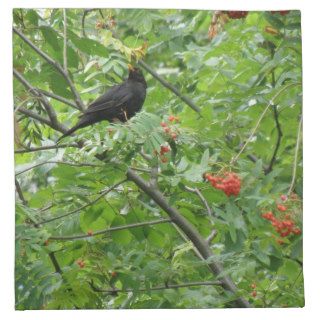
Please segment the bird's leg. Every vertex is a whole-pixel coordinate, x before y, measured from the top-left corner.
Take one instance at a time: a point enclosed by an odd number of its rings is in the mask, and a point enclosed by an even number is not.
[[[130,120],[128,119],[126,110],[122,109],[122,111],[125,117],[126,121]]]

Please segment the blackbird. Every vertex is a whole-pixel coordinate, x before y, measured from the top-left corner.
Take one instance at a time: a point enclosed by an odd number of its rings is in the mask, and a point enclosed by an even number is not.
[[[126,81],[118,85],[113,86],[105,93],[89,105],[88,107],[80,117],[78,123],[59,138],[57,142],[79,129],[93,124],[105,120],[112,122],[118,121],[125,122],[132,117],[139,111],[140,111],[144,102],[146,95],[146,91],[147,85],[144,77],[140,69],[129,65],[129,75]]]

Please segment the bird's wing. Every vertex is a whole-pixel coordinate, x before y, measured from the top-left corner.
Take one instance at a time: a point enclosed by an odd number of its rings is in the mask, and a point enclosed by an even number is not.
[[[128,90],[125,86],[121,85],[120,85],[112,87],[112,88],[107,92],[92,103],[89,106],[85,111],[85,114],[88,114],[97,112],[101,111],[105,111],[119,107],[120,107],[124,105],[132,98],[132,94],[130,90]]]

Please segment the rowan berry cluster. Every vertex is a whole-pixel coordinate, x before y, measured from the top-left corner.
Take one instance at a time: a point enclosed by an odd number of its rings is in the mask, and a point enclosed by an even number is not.
[[[160,146],[160,150],[159,154],[157,150],[154,151],[155,155],[159,155],[159,157],[162,163],[164,163],[168,162],[168,158],[164,155],[167,153],[171,151],[171,150],[170,146],[166,145],[162,145]]]
[[[270,210],[269,212],[263,213],[262,216],[264,219],[269,220],[277,233],[283,238],[288,236],[291,234],[297,235],[301,234],[301,229],[297,227],[296,227],[295,223],[291,218],[290,214],[285,214],[284,219],[280,219],[275,216]],[[280,238],[278,242],[279,244],[283,243]]]
[[[176,140],[177,136],[177,132],[174,130],[175,129],[169,126],[171,125],[165,122],[161,122],[160,124],[166,134],[167,134],[174,140]],[[168,117],[168,121],[171,123],[176,123],[180,121],[178,117],[173,115],[171,115]]]
[[[244,18],[248,15],[248,11],[226,11],[226,13],[230,19],[240,19]]]
[[[251,283],[250,286],[251,290],[252,288],[251,295],[254,299],[257,295],[257,289],[256,291],[257,287],[257,286],[255,282]]]
[[[77,260],[76,262],[81,269],[85,267],[85,262],[81,259]]]
[[[227,172],[222,176],[216,176],[209,174],[210,173],[205,174],[205,178],[209,181],[214,188],[221,190],[225,193],[228,197],[232,195],[236,196],[239,194],[241,187],[241,181],[239,177],[236,173],[231,172]]]
[[[274,14],[278,13],[283,16],[286,15],[291,11],[289,10],[281,10],[279,11],[271,11],[272,14]]]

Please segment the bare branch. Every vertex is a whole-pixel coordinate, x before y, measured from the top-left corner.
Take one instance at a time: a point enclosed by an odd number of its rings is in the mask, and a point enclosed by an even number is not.
[[[72,101],[69,100],[65,98],[55,94],[41,89],[37,89],[37,91],[48,97],[52,98],[63,103],[72,107],[78,109],[77,105]]]
[[[261,122],[264,117],[270,106],[274,104],[274,100],[279,96],[281,95],[281,93],[288,89],[288,88],[293,86],[302,85],[301,83],[291,83],[285,86],[274,95],[270,100],[270,101],[260,116],[255,126],[252,130],[250,135],[246,142],[245,142],[239,152],[230,162],[231,166],[235,164],[242,153],[252,139]]]
[[[24,205],[28,205],[28,203],[25,198],[24,196],[18,180],[16,178],[15,181],[16,190],[18,194],[20,199]]]
[[[206,240],[208,244],[210,244],[214,238],[215,238],[217,234],[217,230],[213,229],[209,235]]]
[[[175,87],[163,78],[158,74],[147,64],[143,61],[139,59],[138,64],[141,66],[147,71],[165,87],[171,91],[195,111],[201,115],[201,111],[199,107],[189,98],[184,95]]]
[[[57,120],[57,116],[53,108],[45,96],[41,93],[28,82],[19,72],[14,69],[13,73],[17,80],[22,83],[27,90],[34,96],[41,101],[49,117],[51,124],[51,126],[60,131],[67,131],[67,128],[63,125]],[[19,108],[20,113],[22,108]]]
[[[18,154],[28,153],[35,152],[39,151],[56,149],[73,147],[74,148],[79,148],[79,145],[75,143],[71,143],[69,144],[53,145],[37,147],[31,147],[27,149],[21,149],[15,150],[15,153]]]
[[[45,220],[39,222],[38,225],[42,225],[56,220],[61,219],[79,212],[88,207],[91,206],[96,203],[107,194],[116,188],[120,185],[127,181],[127,179],[123,179],[125,180],[122,180],[105,190],[97,197],[93,200],[80,207],[73,210],[67,213]]]
[[[63,12],[64,26],[63,31],[64,29],[63,36],[64,43],[63,50],[63,68],[65,73],[68,74],[68,70],[67,55],[67,15],[66,10],[64,7]]]
[[[45,162],[38,163],[17,173],[14,175],[17,176],[33,169],[43,165],[50,164],[59,164],[72,166],[79,167],[102,167],[103,165],[96,164],[90,163],[76,163],[61,161],[43,161]]]
[[[69,75],[58,62],[54,60],[48,55],[40,49],[22,33],[17,29],[13,26],[13,31],[26,43],[45,60],[57,70],[66,80],[75,98],[76,105],[77,105],[79,110],[85,110],[85,107],[81,99],[79,94],[76,89],[74,84],[69,76]]]
[[[185,185],[185,189],[190,192],[193,193],[197,194],[200,199],[205,206],[209,216],[212,217],[214,216],[212,210],[209,205],[205,198],[202,194],[200,190],[197,188],[193,188],[186,186]]]
[[[132,170],[128,168],[127,175],[128,179],[132,181],[142,190],[148,195],[168,214],[171,219],[184,233],[192,242],[199,252],[204,259],[206,260],[214,256],[208,244],[202,237],[197,230],[184,216],[180,214],[178,210],[173,207],[171,207],[160,191],[154,188],[151,188],[149,184],[145,181]],[[236,295],[237,295],[238,290],[233,282],[230,277],[226,276],[222,276],[221,278],[223,289],[230,291]],[[209,267],[214,275],[219,275],[223,273],[223,268],[221,264],[217,262],[208,262]],[[248,301],[241,297],[237,297],[236,300],[238,307],[251,307]]]
[[[52,236],[48,239],[53,240],[57,240],[66,241],[82,239],[91,238],[91,237],[101,235],[110,232],[129,229],[134,228],[146,226],[149,226],[158,224],[167,223],[171,222],[171,219],[159,219],[161,220],[148,221],[146,222],[136,223],[120,226],[113,227],[98,231],[91,234],[90,235],[86,234],[75,235],[71,236]]]
[[[125,289],[120,289],[114,288],[106,289],[102,289],[95,287],[93,283],[90,283],[91,288],[96,292],[111,294],[121,293],[125,292],[125,293],[129,292],[140,291],[138,292],[153,291],[171,289],[175,289],[188,287],[201,286],[221,286],[223,282],[219,281],[208,281],[204,282],[192,282],[180,284],[168,284],[161,286],[157,286],[149,288],[129,289],[131,288]]]
[[[277,131],[277,140],[276,145],[274,150],[273,155],[269,164],[266,170],[265,171],[266,174],[271,172],[273,168],[273,166],[276,160],[277,153],[279,149],[281,142],[282,137],[283,135],[280,124],[279,119],[279,114],[276,105],[272,105],[274,117],[276,125]]]
[[[50,120],[41,116],[40,116],[36,113],[27,109],[20,107],[18,111],[19,112],[42,123],[45,124],[53,129],[57,130],[61,132],[65,132],[64,131],[59,129],[54,125],[52,124]]]
[[[62,271],[60,266],[55,256],[54,252],[51,252],[48,254],[51,261],[55,269],[55,273],[56,272],[60,274],[62,274]]]
[[[294,160],[293,165],[293,170],[291,183],[287,194],[288,194],[289,197],[290,195],[293,190],[295,182],[297,166],[299,151],[300,142],[301,136],[302,126],[303,120],[302,122],[303,117],[301,116],[298,128],[296,145],[295,150]]]
[[[150,177],[150,186],[155,188],[157,187],[158,177],[158,172],[159,168],[157,163],[155,166],[151,168]]]

